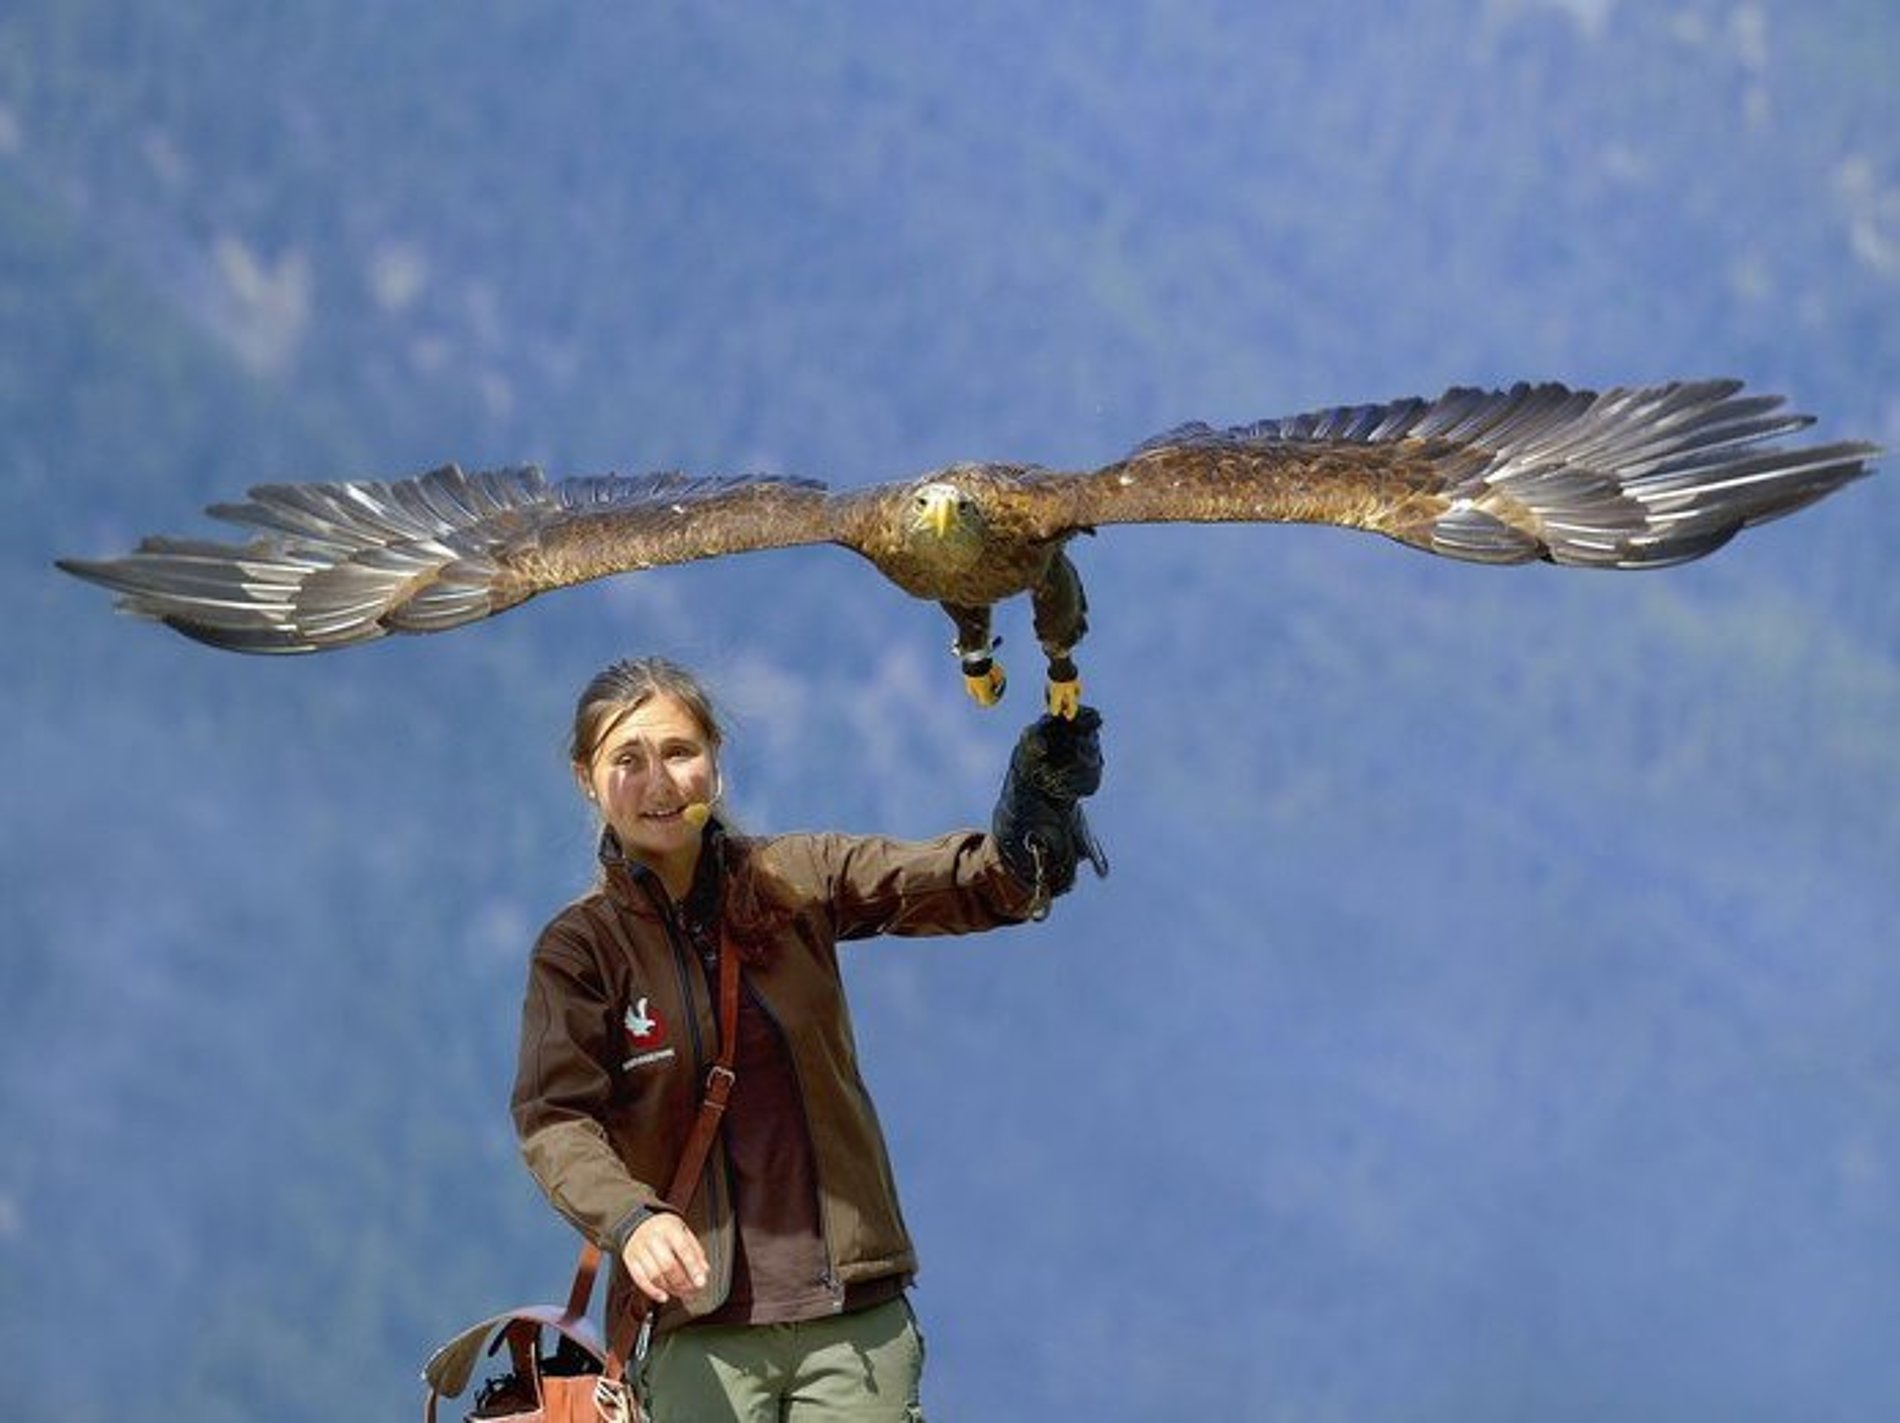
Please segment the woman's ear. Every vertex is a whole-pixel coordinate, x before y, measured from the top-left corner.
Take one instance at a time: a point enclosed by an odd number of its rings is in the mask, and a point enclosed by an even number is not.
[[[578,762],[571,763],[571,768],[578,788],[584,799],[592,803],[597,803],[597,796],[590,779],[587,767]]]

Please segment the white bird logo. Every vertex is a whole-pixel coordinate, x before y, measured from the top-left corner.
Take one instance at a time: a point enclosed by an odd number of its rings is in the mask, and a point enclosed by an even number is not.
[[[659,1026],[658,1020],[648,1014],[649,997],[641,997],[627,1012],[624,1019],[625,1028],[631,1036],[638,1040],[644,1040],[654,1035]]]

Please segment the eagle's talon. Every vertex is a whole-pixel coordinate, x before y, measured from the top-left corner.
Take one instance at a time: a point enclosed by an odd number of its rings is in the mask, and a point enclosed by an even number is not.
[[[1046,698],[1049,713],[1067,720],[1075,720],[1081,705],[1082,687],[1079,677],[1061,681],[1052,679],[1047,683]]]
[[[981,706],[988,707],[996,705],[1004,695],[1007,683],[1005,670],[1001,664],[992,660],[982,672],[965,672],[964,681],[968,695]]]

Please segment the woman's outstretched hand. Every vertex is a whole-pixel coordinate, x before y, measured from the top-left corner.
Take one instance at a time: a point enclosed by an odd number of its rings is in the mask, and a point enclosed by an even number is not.
[[[629,1236],[620,1254],[634,1285],[655,1304],[665,1304],[673,1296],[686,1294],[704,1287],[707,1281],[708,1261],[701,1244],[681,1217],[669,1212],[658,1212],[643,1222]]]

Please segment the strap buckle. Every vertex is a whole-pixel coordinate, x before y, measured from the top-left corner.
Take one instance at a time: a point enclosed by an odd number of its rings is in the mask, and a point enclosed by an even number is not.
[[[602,1423],[630,1423],[633,1417],[630,1392],[627,1384],[620,1380],[611,1380],[604,1376],[596,1380],[592,1399]]]

